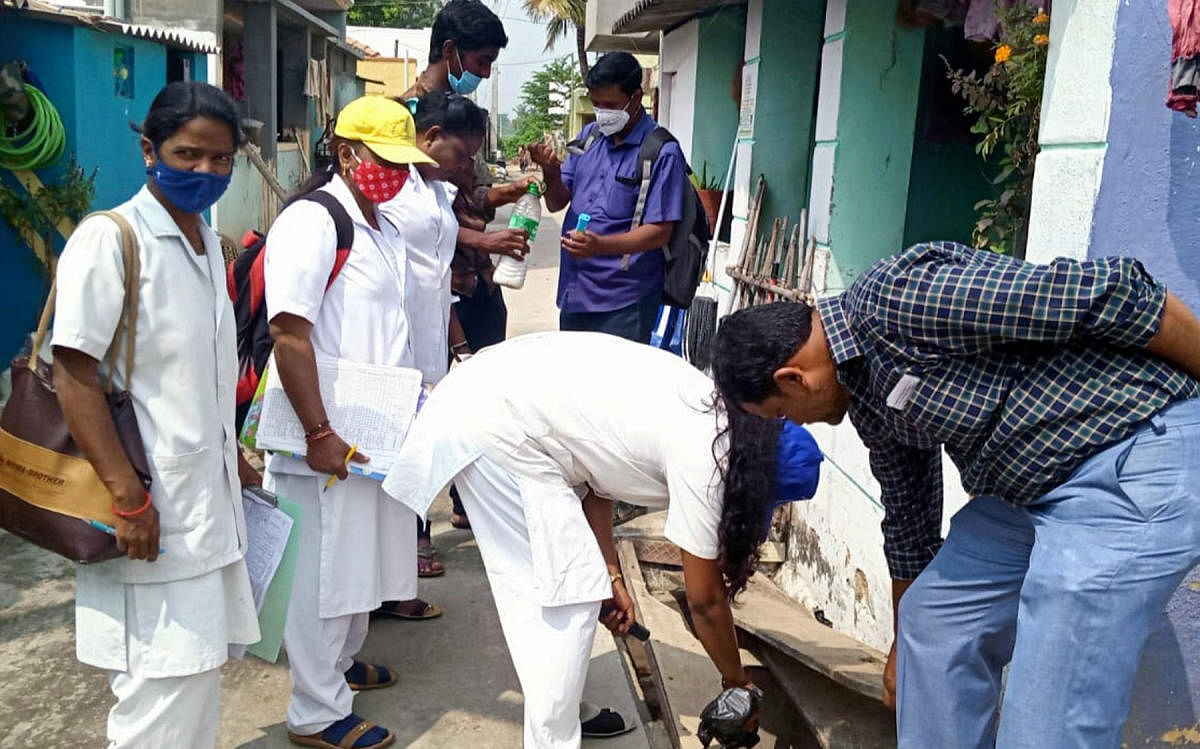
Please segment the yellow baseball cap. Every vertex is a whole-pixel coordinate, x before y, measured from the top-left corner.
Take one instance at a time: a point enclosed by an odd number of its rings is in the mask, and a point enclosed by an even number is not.
[[[381,159],[396,164],[422,163],[437,164],[416,146],[416,132],[414,120],[407,107],[383,95],[367,95],[354,100],[347,104],[338,115],[334,132],[336,136],[365,144]]]

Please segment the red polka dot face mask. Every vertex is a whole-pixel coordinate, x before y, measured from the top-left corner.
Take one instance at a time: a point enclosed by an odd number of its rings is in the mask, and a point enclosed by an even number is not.
[[[355,183],[366,198],[373,203],[378,204],[388,202],[400,192],[408,178],[408,168],[385,167],[376,163],[364,161],[354,154],[358,164],[352,174]]]

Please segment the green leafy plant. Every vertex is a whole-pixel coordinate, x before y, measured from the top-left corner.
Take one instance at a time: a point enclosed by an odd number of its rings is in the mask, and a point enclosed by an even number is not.
[[[992,180],[997,196],[978,202],[975,207],[979,214],[973,233],[973,244],[979,248],[1023,257],[1027,236],[1035,160],[1040,148],[1037,141],[1048,48],[1049,15],[1021,2],[1011,6],[1004,2],[997,2],[997,10],[1001,33],[994,47],[994,64],[982,75],[955,69],[943,58],[953,90],[966,101],[966,114],[977,116],[970,130],[981,137],[975,149],[984,160],[996,165],[997,171]]]
[[[716,174],[710,175],[708,169],[709,163],[705,160],[701,165],[701,169],[699,174],[693,172],[690,177],[694,187],[698,190],[721,191],[723,187],[723,177],[717,176]]]
[[[21,187],[14,188],[0,181],[0,216],[34,252],[43,273],[48,275],[52,272],[53,255],[43,257],[37,251],[38,238],[49,253],[55,245],[56,227],[63,219],[75,224],[88,212],[95,195],[95,170],[89,175],[71,159],[59,178],[45,185],[35,196]]]

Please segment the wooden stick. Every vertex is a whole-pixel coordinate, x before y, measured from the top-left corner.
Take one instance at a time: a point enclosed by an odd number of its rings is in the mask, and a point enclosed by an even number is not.
[[[257,147],[247,142],[242,145],[241,149],[263,177],[268,187],[281,201],[287,199],[287,192],[278,181],[273,171],[262,157],[261,153]]]

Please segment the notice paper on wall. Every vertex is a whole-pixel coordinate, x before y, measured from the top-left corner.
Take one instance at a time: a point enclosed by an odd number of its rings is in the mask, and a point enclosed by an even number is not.
[[[319,385],[326,412],[332,427],[345,442],[370,458],[368,464],[354,464],[355,472],[382,478],[390,468],[401,446],[417,409],[422,389],[422,373],[417,369],[360,364],[339,359],[319,358],[317,362]],[[273,360],[268,369],[255,440],[257,449],[286,453],[299,457],[306,454],[305,432],[279,379]]]

